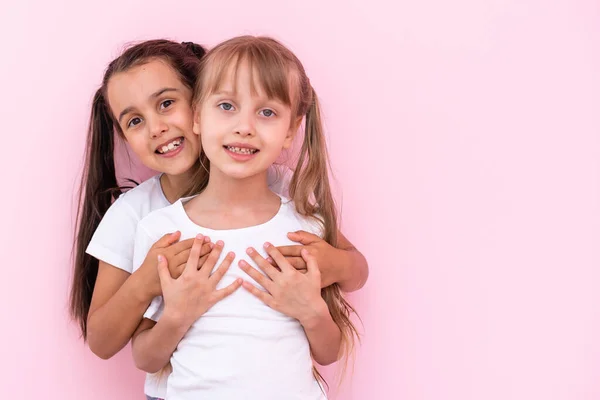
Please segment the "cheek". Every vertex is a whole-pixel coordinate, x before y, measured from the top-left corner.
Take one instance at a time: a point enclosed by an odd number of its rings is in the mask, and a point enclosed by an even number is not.
[[[142,135],[133,135],[124,137],[129,146],[136,156],[141,159],[149,156],[152,152],[148,147],[148,143]]]

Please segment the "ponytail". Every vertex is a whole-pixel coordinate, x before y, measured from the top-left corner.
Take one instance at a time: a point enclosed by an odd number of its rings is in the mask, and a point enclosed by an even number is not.
[[[77,218],[77,225],[75,241],[75,266],[70,299],[70,310],[72,315],[78,322],[84,338],[86,338],[87,319],[94,287],[98,270],[98,260],[86,253],[86,248],[101,220],[115,198],[122,193],[117,183],[114,159],[114,129],[111,115],[101,89],[98,89],[94,96],[86,146],[85,165],[79,190]]]

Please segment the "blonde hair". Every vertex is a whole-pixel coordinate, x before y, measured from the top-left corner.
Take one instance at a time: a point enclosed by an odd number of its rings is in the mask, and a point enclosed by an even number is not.
[[[301,62],[292,52],[279,42],[268,37],[240,36],[221,43],[207,53],[200,63],[200,71],[194,92],[193,105],[197,108],[206,98],[219,89],[223,81],[228,77],[232,66],[235,75],[242,63],[248,66],[253,75],[252,84],[257,81],[268,97],[277,99],[292,108],[292,124],[301,119],[305,118],[305,129],[303,141],[289,189],[289,196],[295,204],[297,212],[304,216],[318,219],[324,227],[324,239],[333,246],[337,245],[338,222],[336,208],[329,184],[329,165],[318,99]],[[344,298],[338,285],[334,284],[325,288],[321,292],[333,319],[340,329],[342,336],[342,340],[339,357],[343,359],[342,377],[345,372],[349,357],[353,352],[355,339],[360,336],[350,317],[356,311]],[[194,182],[190,192],[200,192],[206,185],[206,176],[199,175],[200,180]],[[204,164],[207,164],[206,156],[202,154]],[[323,378],[316,372],[317,376]]]

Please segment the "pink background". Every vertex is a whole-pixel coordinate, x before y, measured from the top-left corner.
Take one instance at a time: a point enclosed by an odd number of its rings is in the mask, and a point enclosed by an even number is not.
[[[73,192],[81,165],[90,101],[105,67],[126,41],[162,37],[212,44],[241,33],[271,34],[287,43],[304,62],[323,103],[337,185],[343,192],[343,229],[369,260],[372,274],[366,288],[350,297],[364,320],[364,341],[357,353],[354,373],[342,386],[336,399],[479,400],[583,400],[600,399],[600,5],[597,1],[554,0],[292,1],[273,0],[187,1],[110,0],[95,1],[6,1],[0,13],[2,46],[0,106],[3,146],[0,168],[3,183],[0,240],[2,251],[1,393],[14,399],[142,399],[142,374],[134,369],[128,349],[109,361],[98,360],[83,344],[66,314],[73,216]]]

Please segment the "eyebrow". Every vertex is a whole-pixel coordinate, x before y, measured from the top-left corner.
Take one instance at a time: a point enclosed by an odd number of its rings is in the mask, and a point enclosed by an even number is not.
[[[158,97],[166,92],[178,91],[178,89],[169,87],[165,88],[163,88],[154,93],[149,97],[154,98]],[[118,118],[118,122],[121,123],[122,118],[127,114],[134,110],[136,108],[132,106],[126,108],[120,113]]]

